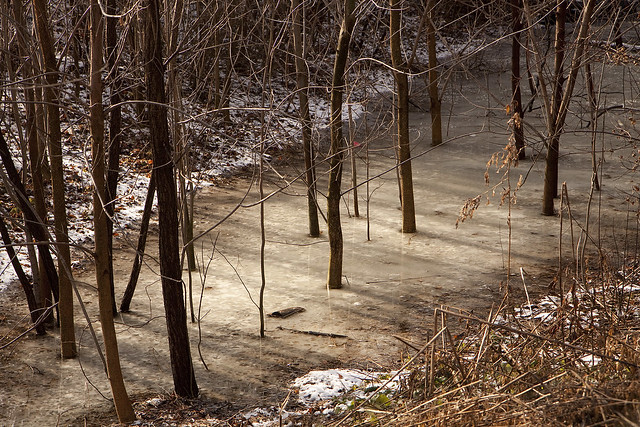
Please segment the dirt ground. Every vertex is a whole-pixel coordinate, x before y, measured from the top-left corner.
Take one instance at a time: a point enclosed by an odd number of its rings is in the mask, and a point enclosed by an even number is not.
[[[492,67],[478,68],[476,81],[457,77],[444,100],[446,138],[459,137],[430,151],[430,116],[416,108],[411,115],[413,154],[429,151],[413,160],[417,234],[404,235],[399,232],[401,220],[395,172],[389,173],[370,182],[370,238],[368,242],[365,186],[359,188],[361,217],[348,217],[346,202],[353,213],[352,196],[347,194],[343,208],[345,288],[328,291],[325,286],[328,252],[325,226],[322,238],[308,238],[304,187],[298,181],[266,202],[266,282],[265,305],[268,312],[299,305],[307,310],[288,319],[266,318],[266,338],[260,340],[258,311],[252,300],[257,301],[260,282],[259,254],[260,248],[259,207],[243,207],[196,244],[201,269],[193,273],[193,286],[201,324],[189,324],[196,375],[202,395],[227,414],[243,408],[277,404],[286,396],[288,382],[310,370],[344,366],[382,369],[394,366],[406,348],[394,335],[419,343],[423,342],[432,326],[433,308],[442,304],[464,308],[483,315],[502,300],[507,273],[509,232],[506,206],[499,207],[501,185],[487,206],[485,196],[475,216],[456,229],[456,218],[466,199],[488,191],[483,179],[488,159],[507,144],[508,132],[503,100],[509,100],[507,75]],[[80,309],[76,304],[77,334],[80,354],[76,360],[60,360],[57,330],[44,337],[29,336],[0,351],[0,425],[91,425],[96,415],[112,412],[108,382]],[[173,390],[157,261],[156,224],[131,311],[116,318],[120,355],[126,386],[133,399]],[[542,144],[531,136],[534,148],[512,173],[513,186],[521,173],[528,176],[512,209],[511,285],[515,298],[524,298],[521,267],[530,296],[555,291],[549,288],[558,269],[559,217],[541,217],[543,160],[535,161]],[[636,178],[620,165],[622,140],[607,135],[597,142],[604,145],[603,190],[596,194],[590,226],[595,238],[617,245],[618,253],[635,250],[636,220],[632,214],[630,232],[625,234],[628,206],[623,192],[629,192]],[[567,181],[573,215],[584,225],[590,178],[589,136],[581,129],[561,137],[560,182]],[[206,188],[197,195],[195,217],[197,231],[204,231],[222,219],[243,199],[251,180],[239,177],[224,186]],[[13,288],[0,295],[0,333],[15,336],[25,327],[23,296]],[[117,296],[121,297],[131,269],[136,234],[118,239],[115,260]],[[97,295],[91,263],[87,263],[75,275],[93,325],[99,332]],[[371,143],[371,177],[394,165],[389,135]],[[563,244],[565,261],[571,254],[571,236],[565,216]],[[525,119],[543,133],[540,108],[526,115]],[[344,339],[295,332],[308,331],[346,335]],[[269,177],[265,191],[273,191],[283,182]],[[253,188],[244,202],[245,206],[257,201],[257,193]],[[280,169],[290,179],[300,164]],[[574,115],[586,114],[586,108],[576,101]],[[360,181],[365,176],[364,162],[358,161]],[[574,116],[568,129],[579,128],[579,119]],[[499,179],[494,169],[489,173],[493,184]],[[327,179],[321,176],[320,188],[324,193]],[[414,99],[418,105],[429,105],[419,96]],[[349,181],[350,171],[347,166],[344,183]],[[579,227],[574,223],[574,235],[577,240]],[[612,113],[606,120],[620,119]]]

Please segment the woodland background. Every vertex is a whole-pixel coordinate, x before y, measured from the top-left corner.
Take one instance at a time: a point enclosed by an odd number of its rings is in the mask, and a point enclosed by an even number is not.
[[[634,276],[636,251],[612,252],[593,234],[599,219],[590,218],[603,177],[605,152],[615,139],[623,177],[636,173],[637,115],[638,2],[495,0],[421,1],[390,0],[388,4],[366,1],[236,1],[48,2],[3,2],[1,12],[0,73],[2,77],[0,143],[2,190],[0,230],[7,256],[2,272],[3,282],[23,289],[26,320],[11,328],[1,342],[3,352],[30,334],[58,336],[63,360],[77,357],[78,308],[91,331],[109,379],[117,419],[124,423],[137,419],[121,370],[115,321],[129,309],[142,263],[154,262],[160,279],[175,396],[194,400],[199,394],[187,324],[200,322],[194,281],[208,269],[204,257],[198,260],[198,243],[215,235],[215,227],[235,214],[237,208],[206,230],[193,230],[197,193],[211,186],[221,185],[238,172],[250,177],[251,206],[260,211],[260,284],[255,297],[261,338],[265,333],[265,213],[271,198],[298,182],[305,184],[306,214],[289,220],[297,225],[306,224],[305,235],[328,240],[327,290],[345,286],[342,222],[345,216],[366,217],[368,235],[372,188],[380,176],[395,176],[400,209],[397,220],[403,234],[412,234],[429,224],[416,224],[412,160],[457,143],[448,131],[453,116],[445,111],[456,79],[478,79],[482,54],[499,52],[509,78],[508,98],[486,89],[487,115],[504,115],[505,147],[487,159],[487,191],[463,202],[456,227],[472,217],[485,198],[495,195],[507,210],[508,243],[504,303],[483,321],[466,312],[436,311],[433,334],[414,360],[431,348],[430,364],[419,381],[408,381],[409,397],[423,403],[438,400],[437,410],[464,422],[471,416],[486,417],[494,403],[472,401],[467,409],[445,410],[436,396],[456,396],[484,376],[479,372],[488,348],[498,348],[492,363],[507,362],[510,371],[499,375],[500,404],[512,411],[523,394],[536,404],[542,398],[567,354],[558,351],[536,370],[512,368],[529,356],[531,341],[510,348],[487,346],[487,336],[510,317],[501,310],[513,302],[508,298],[511,269],[511,209],[527,177],[512,171],[524,160],[543,168],[543,188],[539,212],[546,216],[567,216],[579,239],[568,244],[572,252],[567,268],[560,243],[553,328],[517,324],[504,329],[547,345],[588,352],[607,362],[605,384],[630,384],[627,394],[598,405],[603,420],[639,417],[634,404],[638,338],[616,322],[635,321],[634,288],[624,288]],[[578,220],[571,213],[566,187],[559,181],[562,140],[568,134],[588,142],[580,154],[590,156],[589,183],[585,217]],[[446,326],[447,315],[481,325],[473,369],[457,353],[471,347],[457,347]],[[123,297],[119,296],[113,266],[114,240],[126,233],[136,256]],[[99,307],[99,334],[83,306],[74,276],[80,268],[94,269]],[[394,164],[383,172],[370,174],[369,159],[379,135],[388,135]],[[418,111],[429,117],[430,148],[419,147],[410,131],[409,113]],[[616,195],[628,205],[625,237],[637,232],[636,204],[639,187],[632,183]],[[604,338],[586,344],[580,322],[596,307],[612,316],[597,321]],[[150,220],[157,215],[158,258],[144,256]],[[603,286],[599,294],[588,288],[596,275]],[[456,364],[438,368],[453,353]],[[528,320],[538,319],[529,300]],[[394,409],[390,423],[405,415]],[[296,163],[298,175],[283,170]],[[498,183],[488,175],[497,169]],[[430,421],[434,413],[418,412]],[[434,337],[442,337],[439,351]]]

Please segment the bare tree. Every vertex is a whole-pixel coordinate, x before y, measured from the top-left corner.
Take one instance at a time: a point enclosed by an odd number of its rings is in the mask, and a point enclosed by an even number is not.
[[[110,110],[109,115],[109,142],[107,150],[108,156],[107,162],[106,189],[104,204],[107,215],[108,233],[110,286],[113,305],[113,314],[117,315],[117,308],[115,300],[115,293],[113,263],[113,222],[120,168],[120,160],[122,140],[122,109],[120,92],[121,88],[117,44],[117,29],[118,21],[116,0],[108,0],[106,6],[107,13],[106,22],[106,53],[108,69]]]
[[[436,42],[436,33],[434,20],[435,16],[434,12],[436,4],[436,0],[427,0],[427,29],[426,33],[428,52],[429,70],[428,74],[429,84],[428,84],[430,103],[430,113],[432,125],[432,145],[435,146],[442,143],[442,134],[441,99],[438,90],[438,80]]]
[[[518,118],[514,124],[514,136],[516,149],[518,150],[518,158],[521,160],[526,158],[524,135],[523,128],[520,120],[523,114],[522,105],[522,99],[520,85],[521,78],[520,65],[520,48],[521,44],[520,37],[523,28],[521,16],[522,7],[521,6],[521,0],[510,0],[512,17],[512,68],[511,77],[512,97],[511,104],[512,114]]]
[[[44,143],[38,132],[38,112],[42,110],[42,105],[37,102],[37,92],[31,83],[35,82],[36,68],[38,66],[37,55],[33,50],[32,38],[25,21],[25,13],[22,2],[16,1],[11,3],[15,23],[18,48],[21,56],[28,58],[22,68],[23,79],[25,83],[23,87],[26,114],[25,119],[26,123],[25,127],[29,161],[29,170],[31,175],[33,192],[33,205],[36,215],[42,222],[46,224],[47,213],[44,190],[43,168],[46,161]],[[32,268],[33,284],[36,300],[40,306],[45,306],[45,300],[51,300],[51,288],[45,268],[46,263],[38,254],[32,258],[31,266]],[[31,230],[27,226],[26,233],[32,238]],[[53,320],[51,312],[49,317]]]
[[[124,424],[133,421],[136,417],[125,387],[119,358],[117,341],[113,317],[113,308],[110,267],[109,230],[106,213],[103,205],[106,193],[105,174],[104,116],[102,102],[102,77],[103,65],[102,61],[104,33],[104,23],[101,10],[97,0],[92,0],[90,8],[91,22],[90,114],[90,122],[92,142],[92,177],[94,185],[93,202],[95,253],[95,267],[96,281],[98,286],[100,317],[106,357],[107,373],[110,383],[115,406],[119,421]]]
[[[552,77],[553,89],[552,96],[548,95],[545,75],[542,68],[543,62],[541,50],[537,43],[532,43],[538,69],[538,76],[540,80],[540,90],[545,110],[545,117],[547,124],[547,155],[545,167],[544,184],[542,206],[542,214],[549,216],[554,214],[554,199],[557,195],[558,179],[558,163],[559,141],[562,134],[578,74],[582,64],[592,16],[594,8],[594,0],[588,0],[585,4],[581,14],[578,33],[569,70],[569,74],[564,85],[563,66],[565,50],[565,37],[564,22],[566,18],[566,3],[562,0],[558,0],[556,8],[556,25],[554,73]],[[531,41],[536,40],[533,30],[532,12],[528,0],[524,0],[525,14]]]
[[[560,135],[555,125],[554,121],[558,116],[563,94],[563,87],[565,80],[563,73],[566,41],[566,25],[567,5],[565,0],[558,0],[556,8],[556,25],[554,51],[555,49],[553,83],[550,109],[551,126],[548,130],[549,134],[549,139],[547,143],[547,153],[545,169],[543,204],[543,215],[554,215],[553,200],[558,194],[558,173],[559,143]]]
[[[333,71],[333,77],[331,89],[330,112],[330,137],[331,141],[329,153],[329,185],[327,197],[327,220],[330,249],[329,264],[327,282],[327,287],[333,289],[342,287],[343,239],[340,215],[341,185],[343,161],[345,145],[343,135],[342,111],[343,95],[345,80],[344,76],[349,50],[351,36],[355,23],[355,0],[344,0],[344,13],[339,36]]]
[[[312,138],[312,123],[309,109],[308,88],[309,85],[304,34],[304,14],[305,8],[304,3],[299,0],[292,0],[291,6],[292,10],[292,30],[294,49],[297,87],[299,100],[300,118],[302,133],[304,157],[305,164],[308,206],[309,226],[309,235],[312,237],[318,237],[320,233],[317,208],[316,189],[316,177],[314,159],[314,150]]]
[[[404,4],[404,0],[390,0],[390,42],[393,71],[396,82],[398,103],[397,108],[398,153],[402,214],[402,233],[414,233],[416,229],[411,160],[411,151],[409,135],[409,88],[408,79],[405,69],[405,64],[402,58],[401,35],[401,12]]]
[[[180,249],[178,235],[179,230],[177,212],[178,208],[173,149],[169,136],[164,80],[163,45],[161,14],[161,5],[159,0],[147,0],[145,4],[146,14],[146,25],[145,29],[146,45],[145,49],[147,88],[148,112],[154,169],[156,176],[158,203],[160,269],[162,277],[162,286],[171,362],[175,391],[179,396],[194,397],[198,395],[198,388],[195,377],[192,361],[188,334],[186,312],[181,278]]]
[[[138,241],[136,249],[136,253],[129,280],[121,301],[120,310],[123,312],[129,312],[131,301],[135,292],[144,255],[145,250],[150,218],[152,213],[153,202],[156,190],[156,186],[154,173],[152,173],[149,183],[145,200],[139,233]]]
[[[26,192],[11,158],[7,143],[0,129],[0,158],[3,163],[8,176],[7,184],[11,184],[17,200],[17,204],[25,213],[25,222],[28,229],[37,230],[35,234],[44,237],[44,229],[36,217],[33,209],[26,198]],[[6,249],[23,288],[27,301],[32,321],[38,335],[43,335],[46,333],[43,322],[44,318],[39,320],[39,315],[41,311],[38,306],[32,287],[23,271],[12,245],[11,238],[4,222],[4,219],[0,219],[0,233]],[[57,284],[57,277],[55,277],[55,268],[47,246],[41,243],[38,247],[43,256],[42,258],[48,261],[47,266],[52,275],[53,282]],[[35,221],[30,224],[27,218]]]
[[[45,0],[33,0],[33,6],[35,23],[45,67],[46,84],[44,88],[44,97],[47,113],[47,132],[53,191],[55,234],[57,243],[60,296],[59,312],[60,316],[61,352],[63,358],[72,358],[76,356],[75,332],[74,327],[71,267],[65,196],[65,181],[63,169],[63,157],[61,139],[60,116],[57,91],[58,81],[58,70],[47,9],[47,4]]]

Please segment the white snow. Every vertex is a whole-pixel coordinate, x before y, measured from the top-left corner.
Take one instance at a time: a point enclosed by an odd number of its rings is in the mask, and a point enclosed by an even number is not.
[[[349,369],[333,369],[322,371],[312,371],[294,381],[293,387],[298,389],[299,400],[308,405],[320,401],[328,400],[354,390],[365,382],[372,382],[377,381],[379,377],[386,374],[381,372],[371,372]]]
[[[284,425],[297,425],[292,421],[286,421],[293,416],[300,416],[311,411],[317,416],[322,415],[327,416],[343,412],[353,406],[354,402],[368,397],[397,373],[397,371],[385,372],[373,372],[356,369],[330,369],[312,371],[294,380],[291,384],[290,389],[297,394],[299,402],[303,406],[299,409],[292,411],[275,407],[263,408],[256,408],[240,414],[234,418],[245,424],[253,426],[272,426],[279,425],[280,415]],[[404,374],[402,372],[399,376],[389,383],[382,392],[387,393],[392,392],[397,389]]]
[[[601,361],[601,358],[595,355],[590,354],[582,357],[579,359],[588,367],[594,367],[598,365]]]

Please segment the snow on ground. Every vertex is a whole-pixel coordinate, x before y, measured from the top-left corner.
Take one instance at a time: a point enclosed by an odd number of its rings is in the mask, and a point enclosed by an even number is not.
[[[366,397],[367,391],[374,391],[385,382],[398,372],[373,372],[351,369],[331,369],[322,371],[312,371],[304,376],[297,379],[293,382],[293,387],[298,390],[298,395],[301,402],[308,406],[320,402],[330,400],[345,394],[351,391],[358,391],[354,395],[355,398],[362,399]],[[387,385],[388,390],[397,388],[400,381],[396,378]],[[363,391],[362,387],[363,385],[367,386]]]
[[[378,391],[379,388],[398,373],[397,371],[385,372],[372,372],[355,369],[330,369],[319,371],[312,371],[292,382],[290,389],[297,396],[301,407],[291,411],[274,407],[268,408],[258,408],[241,414],[237,417],[252,426],[268,426],[279,425],[281,416],[284,425],[295,425],[290,420],[310,412],[317,416],[326,416],[335,415],[355,406],[359,402],[368,398],[375,401],[386,403],[393,392],[399,388],[404,375],[400,374],[386,385],[383,390]]]

